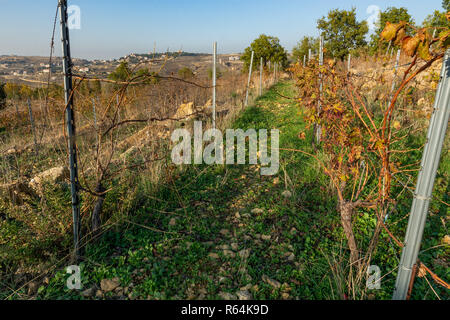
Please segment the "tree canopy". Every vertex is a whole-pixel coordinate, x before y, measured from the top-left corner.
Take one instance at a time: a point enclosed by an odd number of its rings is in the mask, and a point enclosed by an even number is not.
[[[123,61],[122,61],[115,71],[109,74],[108,78],[117,81],[127,81],[128,79],[132,74],[132,73],[127,62]]]
[[[423,23],[423,27],[431,27],[431,28],[435,27],[439,28],[440,27],[450,27],[450,23],[446,16],[447,12],[450,11],[450,0],[444,0],[442,4],[444,11],[442,12],[438,10],[435,10],[433,14],[427,16],[424,21]]]
[[[124,82],[129,80],[132,78],[137,78],[145,84],[155,84],[159,83],[158,73],[154,72],[150,72],[148,68],[142,68],[134,72],[129,68],[128,62],[122,61],[115,71],[109,74],[108,78],[115,81],[119,81]]]
[[[443,0],[443,1],[442,5],[445,11],[448,12],[450,11],[450,0]]]
[[[304,57],[304,56],[308,57],[309,49],[312,49],[313,53],[314,51],[318,52],[320,44],[320,40],[317,38],[305,36],[301,39],[293,49],[293,56],[295,61],[303,61]]]
[[[193,72],[190,68],[186,67],[184,67],[178,70],[178,76],[182,78],[183,79],[188,79],[194,77],[194,73]]]
[[[446,27],[450,26],[450,24],[446,17],[446,12],[441,12],[437,10],[435,10],[433,14],[427,16],[425,19],[423,23],[423,27],[432,27],[430,28],[437,27]]]
[[[329,55],[335,58],[343,59],[347,56],[349,52],[358,48],[366,45],[365,37],[368,32],[368,26],[366,21],[357,21],[356,14],[356,8],[352,8],[352,10],[342,10],[336,9],[329,12],[327,16],[318,20],[318,29],[320,30],[325,42],[325,47]]]
[[[270,61],[272,64],[276,62],[282,65],[283,68],[287,67],[288,63],[287,55],[286,51],[280,44],[280,40],[276,37],[269,36],[262,34],[256,39],[252,42],[250,46],[245,49],[244,53],[241,57],[241,59],[244,63],[244,69],[247,70],[249,69],[251,58],[251,52],[254,51],[254,56],[253,69],[258,69],[260,64],[261,56],[263,59],[263,63],[265,67]]]

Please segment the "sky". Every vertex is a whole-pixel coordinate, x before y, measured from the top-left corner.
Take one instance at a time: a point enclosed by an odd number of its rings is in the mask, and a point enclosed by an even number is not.
[[[212,51],[212,43],[217,40],[219,53],[241,53],[260,33],[278,37],[282,45],[289,51],[304,36],[317,36],[317,20],[325,15],[332,9],[350,9],[355,6],[358,20],[368,20],[374,13],[367,9],[372,6],[376,6],[383,10],[391,6],[408,8],[416,23],[422,23],[425,17],[435,10],[442,10],[442,0],[310,0],[126,0],[68,0],[69,5],[79,6],[80,12],[80,28],[70,30],[72,56],[76,58],[95,59],[106,59],[117,58],[132,53],[151,53],[156,42],[156,52],[175,51],[199,52],[207,53]],[[0,0],[0,55],[23,55],[48,56],[57,0]],[[57,56],[61,50],[60,41],[57,41],[55,48]],[[58,22],[56,36],[58,40],[60,36]]]

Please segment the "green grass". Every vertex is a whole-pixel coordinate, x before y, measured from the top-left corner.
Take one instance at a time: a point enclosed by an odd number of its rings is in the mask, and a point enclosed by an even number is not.
[[[280,172],[275,176],[265,177],[260,175],[257,166],[242,165],[224,166],[188,166],[174,171],[167,183],[156,186],[149,184],[144,177],[135,177],[134,182],[138,185],[137,190],[128,200],[129,206],[128,220],[111,228],[96,242],[86,246],[81,265],[83,288],[99,287],[101,279],[119,277],[122,288],[128,288],[126,293],[108,293],[102,298],[109,299],[127,298],[138,299],[221,299],[219,294],[225,292],[233,294],[246,286],[254,299],[341,299],[338,288],[338,277],[333,276],[328,261],[347,258],[346,246],[336,210],[336,199],[327,179],[313,159],[301,153],[280,151]],[[247,108],[233,124],[233,128],[280,129],[280,148],[312,151],[310,134],[305,140],[298,139],[298,134],[306,129],[296,102],[280,97],[276,92],[295,97],[295,90],[291,82],[281,82],[255,101],[254,106]],[[370,292],[374,298],[390,299],[396,272],[389,273],[398,263],[399,249],[393,246],[384,233],[373,263],[379,265],[383,274],[389,274],[383,279],[382,290]],[[61,269],[50,280],[50,284],[40,287],[38,299],[82,299],[80,292],[66,290],[67,274]],[[424,239],[423,249],[432,248],[447,232],[440,220],[448,214],[448,208],[434,204]],[[448,281],[448,270],[435,264],[434,259],[444,259],[449,250],[441,247],[422,254],[421,258]],[[424,279],[417,279],[413,298],[434,298]],[[362,234],[369,234],[373,223],[369,216],[362,214],[356,222]],[[399,201],[398,214],[407,212],[411,197],[407,194]],[[448,183],[441,171],[438,195],[448,194]],[[276,288],[266,282],[264,276],[277,281],[283,286]],[[114,202],[123,191],[108,195],[107,201]],[[248,258],[240,258],[239,251],[250,249]],[[405,229],[406,221],[396,225],[396,233]],[[226,245],[233,254],[227,256],[219,246]],[[282,195],[287,189],[293,195],[287,198]],[[434,286],[444,299],[446,292]],[[219,258],[210,258],[211,253],[217,253]],[[448,156],[443,167],[448,169]],[[263,210],[257,213],[251,211],[256,208]],[[271,235],[270,241],[261,237]]]

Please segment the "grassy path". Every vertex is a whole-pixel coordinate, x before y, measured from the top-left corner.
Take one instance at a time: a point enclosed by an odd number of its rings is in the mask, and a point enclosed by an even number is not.
[[[143,190],[133,199],[134,208],[128,222],[110,230],[95,244],[87,247],[82,268],[83,293],[65,290],[66,273],[60,271],[39,294],[39,298],[106,299],[342,299],[339,288],[346,281],[337,276],[339,266],[345,263],[345,247],[335,206],[336,202],[327,180],[313,160],[303,154],[281,151],[280,156],[280,170],[277,175],[269,177],[260,176],[259,166],[240,165],[230,166],[189,166],[182,171],[176,170],[170,173],[172,180],[155,190],[141,180],[138,188]],[[283,82],[276,85],[241,114],[232,126],[243,129],[267,129],[276,128],[280,130],[280,148],[291,148],[312,151],[309,142],[311,137],[302,140],[297,137],[304,129],[304,123],[294,100],[285,99],[276,93],[293,97],[295,93],[292,82]],[[391,289],[377,293],[377,298],[388,298]]]
[[[85,261],[82,265],[83,287],[90,298],[139,299],[226,299],[230,298],[275,299],[295,299],[332,298],[328,280],[324,276],[327,271],[327,262],[314,254],[319,244],[326,243],[328,239],[321,237],[322,229],[329,217],[326,212],[334,202],[327,200],[329,192],[321,187],[320,178],[308,158],[302,155],[288,152],[281,152],[279,175],[266,177],[260,175],[259,166],[240,165],[230,166],[191,166],[181,173],[174,173],[172,184],[164,186],[149,197],[144,197],[136,206],[132,222],[107,233],[98,244],[86,247]],[[280,83],[257,100],[254,106],[245,110],[234,124],[235,128],[280,129],[280,147],[308,149],[307,142],[297,138],[304,125],[292,100],[281,98],[275,91],[287,96],[294,96],[292,83]],[[60,284],[67,276],[60,272],[41,293],[40,298],[60,297],[81,298],[79,293],[66,291]],[[119,288],[109,293],[99,291],[101,280],[118,278]],[[321,208],[324,214],[318,214],[311,208]]]

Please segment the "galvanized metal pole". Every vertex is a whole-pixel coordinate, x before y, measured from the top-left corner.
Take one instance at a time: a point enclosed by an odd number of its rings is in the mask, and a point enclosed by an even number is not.
[[[306,65],[306,55],[304,55],[303,60],[303,67],[307,66]]]
[[[244,106],[248,106],[249,89],[250,87],[252,72],[254,56],[254,51],[252,51],[251,56],[250,66],[249,70],[249,74],[247,86],[245,102]]]
[[[389,44],[386,51],[386,55],[388,55],[392,44],[392,39],[389,43]]]
[[[311,61],[312,57],[312,51],[310,48],[308,51],[308,61]]]
[[[214,130],[216,127],[216,75],[216,71],[217,51],[217,42],[214,42],[213,47],[213,69],[212,74],[213,88],[212,107],[212,124]]]
[[[77,155],[75,136],[76,135],[73,105],[72,68],[72,64],[70,46],[67,7],[67,0],[59,0],[59,4],[61,27],[62,50],[63,56],[64,87],[65,93],[65,100],[66,106],[65,113],[67,128],[70,172],[72,203],[73,226],[74,242],[74,258],[76,262],[80,254],[80,221],[79,198],[78,191],[79,183],[78,178]]]
[[[319,65],[322,66],[323,64],[323,60],[324,58],[323,54],[324,40],[322,36],[320,38],[319,55]]]
[[[394,91],[396,83],[398,67],[399,67],[399,63],[401,54],[401,50],[400,48],[397,52],[396,61],[394,69],[394,76],[391,89],[391,96]]]
[[[319,115],[321,111],[321,101],[320,101],[322,94],[323,86],[322,79],[322,75],[319,70],[319,89],[320,91],[318,104],[317,109],[317,115]],[[324,44],[324,40],[323,36],[320,37],[319,60],[319,66],[323,66],[324,60],[323,50]],[[319,145],[321,140],[321,134],[322,132],[320,124],[316,123],[315,126],[315,134],[316,144]]]
[[[394,300],[402,300],[406,299],[412,276],[412,270],[417,261],[429,207],[429,205],[439,164],[444,141],[448,124],[450,112],[450,50],[448,50],[445,56],[441,73],[441,80],[437,91],[433,114],[431,118],[428,132],[427,141],[423,154],[420,172],[418,178],[410,216],[406,233],[405,242],[402,254],[393,297]]]
[[[31,126],[32,131],[34,139],[34,143],[35,155],[38,156],[38,146],[36,132],[34,121],[31,104],[30,99],[28,99],[28,107],[30,120]]]
[[[261,57],[260,62],[260,78],[259,93],[260,97],[262,94],[262,82],[263,66],[263,57]]]
[[[437,31],[437,27],[436,29],[435,27],[432,35],[432,39],[434,39],[436,35]],[[434,46],[435,45],[432,45],[432,49]]]

